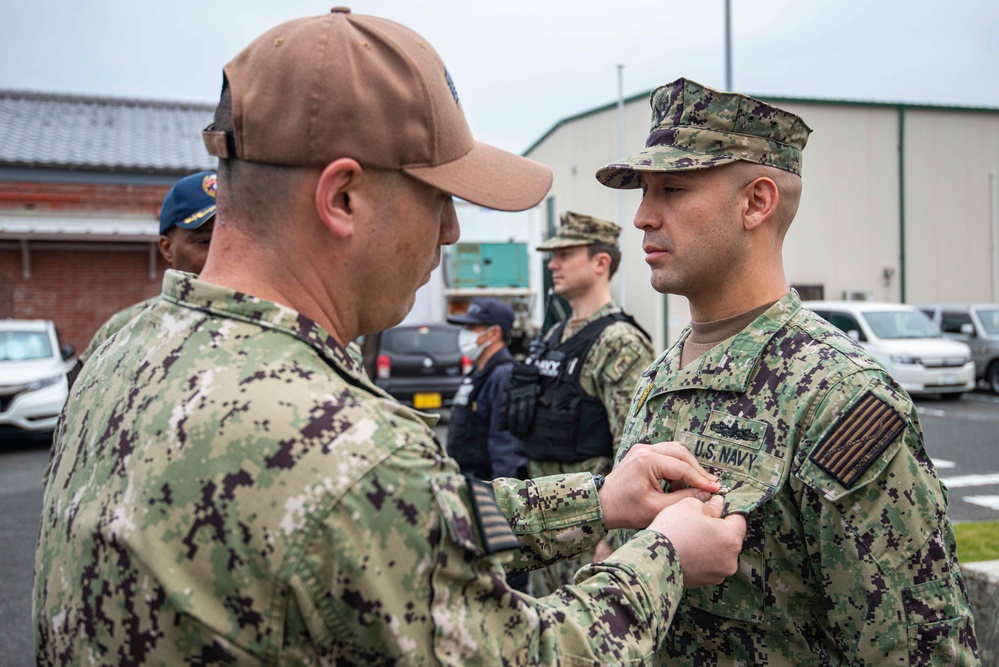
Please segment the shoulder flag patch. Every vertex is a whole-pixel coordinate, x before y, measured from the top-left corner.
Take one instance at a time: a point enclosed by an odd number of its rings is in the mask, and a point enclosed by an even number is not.
[[[849,489],[905,427],[905,419],[887,402],[868,392],[855,403],[851,408],[841,415],[816,447],[810,457],[815,463]]]
[[[509,524],[497,505],[491,484],[470,476],[466,476],[467,481],[477,522],[485,551],[489,554],[521,547],[520,543]]]

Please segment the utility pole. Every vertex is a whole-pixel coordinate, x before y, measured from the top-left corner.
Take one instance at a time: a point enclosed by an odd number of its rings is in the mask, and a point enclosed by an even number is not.
[[[624,123],[623,64],[617,64],[618,91],[617,118],[617,155],[623,157],[625,153],[624,140]],[[627,274],[626,263],[622,262],[619,266],[618,273],[618,301],[621,308],[626,308],[626,284]],[[617,189],[617,224],[623,227],[627,226],[624,220],[625,212],[625,190]]]
[[[725,0],[724,4],[725,18],[725,89],[728,91],[733,91],[732,72],[731,33],[731,0]]]

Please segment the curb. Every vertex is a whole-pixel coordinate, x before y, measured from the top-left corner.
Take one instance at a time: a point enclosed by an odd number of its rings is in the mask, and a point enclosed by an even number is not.
[[[983,666],[992,666],[999,665],[999,560],[978,562],[962,563],[961,569],[970,600],[975,621],[975,628],[979,650]]]

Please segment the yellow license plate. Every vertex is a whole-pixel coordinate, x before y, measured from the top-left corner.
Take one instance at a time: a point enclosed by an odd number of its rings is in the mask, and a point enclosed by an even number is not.
[[[414,409],[428,409],[441,407],[442,402],[440,393],[415,393],[413,399]]]

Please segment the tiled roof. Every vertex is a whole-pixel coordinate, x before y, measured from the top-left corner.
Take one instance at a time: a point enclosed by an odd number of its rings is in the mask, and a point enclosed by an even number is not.
[[[215,105],[38,93],[0,90],[0,166],[60,168],[135,173],[184,173],[216,167],[216,159],[208,154],[202,142],[201,132],[211,121]]]

